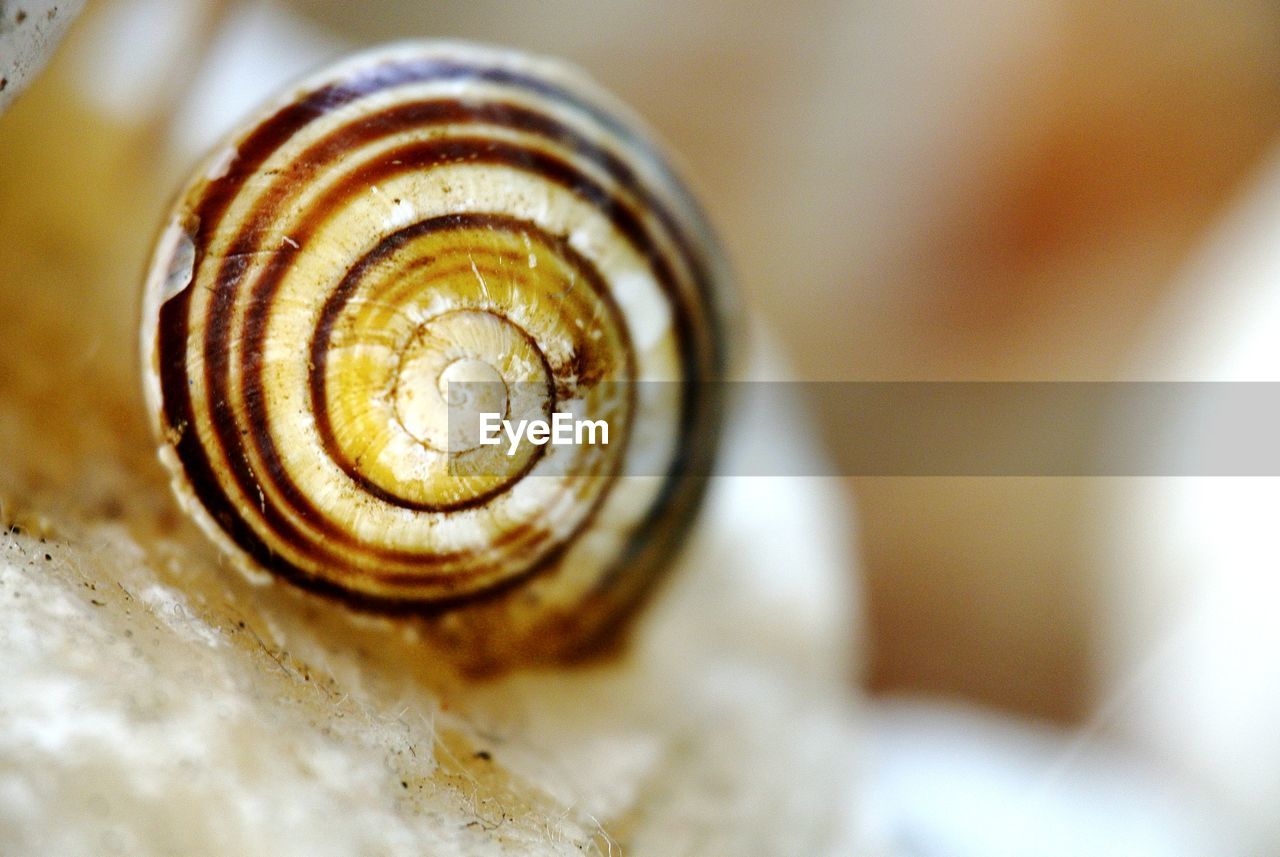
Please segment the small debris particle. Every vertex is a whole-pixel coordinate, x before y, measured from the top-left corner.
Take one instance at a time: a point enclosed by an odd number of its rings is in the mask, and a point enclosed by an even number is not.
[[[0,77],[0,91],[4,91],[7,86],[8,81],[6,77]]]
[[[27,19],[27,14],[25,10],[19,9],[15,16],[15,21],[17,24],[21,24]]]
[[[474,755],[475,758],[480,759],[487,762],[492,760],[492,756],[490,752],[486,750],[479,750]]]
[[[52,561],[52,557],[50,553],[46,553],[45,552],[44,557],[46,561]]]
[[[240,629],[245,629],[246,627],[246,623],[242,620],[241,620],[237,622],[237,624]]]
[[[105,602],[95,599],[91,599],[91,603],[95,606],[100,607],[105,606]]]
[[[407,781],[402,780],[401,783],[402,787],[407,790],[408,789],[408,785]]]

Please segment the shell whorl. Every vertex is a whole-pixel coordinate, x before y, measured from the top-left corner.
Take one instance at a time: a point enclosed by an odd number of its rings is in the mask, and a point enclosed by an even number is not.
[[[511,52],[446,43],[413,43],[363,53],[306,81],[242,130],[186,188],[157,250],[145,294],[142,338],[148,399],[179,498],[198,523],[247,570],[264,569],[302,586],[374,610],[450,616],[451,634],[480,660],[508,661],[567,655],[610,633],[657,576],[696,510],[719,429],[715,387],[724,366],[722,263],[714,239],[687,191],[625,111],[569,69]],[[509,461],[500,447],[450,447],[443,413],[450,380],[498,381],[505,410],[546,415],[558,410],[607,420],[612,434],[608,446],[524,447]]]

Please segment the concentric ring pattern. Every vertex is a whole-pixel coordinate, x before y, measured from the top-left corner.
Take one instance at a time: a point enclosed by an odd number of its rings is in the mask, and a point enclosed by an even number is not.
[[[611,632],[654,580],[696,509],[718,432],[716,386],[724,365],[722,262],[697,206],[624,109],[560,64],[503,51],[456,44],[414,42],[362,54],[308,80],[232,138],[185,190],[157,250],[147,286],[142,335],[148,398],[179,497],[202,527],[247,570],[265,569],[310,589],[371,609],[448,616],[456,636],[498,658],[565,654]],[[507,447],[454,442],[449,427],[451,389],[492,391],[489,407],[509,416],[549,417],[557,411],[609,423],[609,443]]]

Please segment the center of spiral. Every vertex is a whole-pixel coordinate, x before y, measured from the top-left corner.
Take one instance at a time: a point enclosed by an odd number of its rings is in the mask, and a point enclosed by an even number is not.
[[[500,373],[490,364],[475,358],[461,358],[447,365],[437,378],[437,388],[448,409],[447,417],[448,449],[454,453],[468,451],[479,445],[482,414],[498,414],[504,418],[508,411],[508,390]]]
[[[397,418],[405,430],[420,442],[438,451],[457,453],[468,451],[479,445],[479,424],[482,413],[497,413],[505,416],[508,410],[507,389],[501,372],[485,360],[473,357],[457,357],[428,329],[424,329],[405,352],[396,378],[394,404]]]
[[[503,379],[498,370],[483,360],[472,358],[460,358],[447,365],[438,376],[437,386],[441,394],[451,406],[464,406],[473,399],[477,392],[483,394],[487,388],[481,385],[501,384]],[[505,409],[505,394],[503,394],[503,403],[496,407],[487,407],[486,410],[501,412]],[[456,383],[456,387],[449,386]]]
[[[500,420],[512,416],[513,411],[540,415],[548,408],[547,395],[549,376],[535,344],[507,319],[484,310],[456,310],[434,317],[420,326],[401,351],[399,365],[393,377],[393,403],[395,419],[407,434],[428,448],[449,455],[451,460],[481,447],[484,414],[496,414]]]

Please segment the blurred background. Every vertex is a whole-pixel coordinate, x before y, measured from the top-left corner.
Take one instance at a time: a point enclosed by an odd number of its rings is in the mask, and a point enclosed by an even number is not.
[[[403,37],[460,37],[567,57],[638,110],[679,155],[728,247],[746,305],[761,319],[797,380],[1276,380],[1280,359],[1280,5],[1272,0],[969,0],[941,4],[915,0],[777,3],[727,0],[539,3],[300,0],[98,0],[82,13],[48,71],[0,121],[0,347],[38,348],[47,363],[84,365],[84,386],[140,411],[132,360],[139,279],[165,201],[197,157],[244,113],[291,78],[352,47]],[[1280,538],[1270,538],[1280,499],[1270,480],[878,477],[847,479],[856,499],[864,616],[858,682],[872,698],[868,728],[879,737],[869,809],[906,854],[1280,854],[1280,631]],[[37,391],[49,381],[40,360],[8,361],[0,386]],[[860,443],[817,404],[815,416],[837,467]],[[0,29],[27,17],[20,0],[0,4]],[[50,393],[49,413],[75,416]]]

